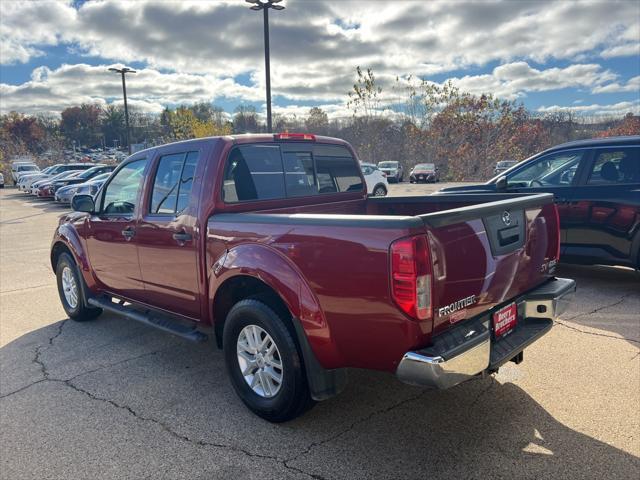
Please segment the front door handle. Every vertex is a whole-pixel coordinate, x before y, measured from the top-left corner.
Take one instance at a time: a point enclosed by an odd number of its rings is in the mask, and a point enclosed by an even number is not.
[[[192,240],[192,235],[188,233],[183,230],[180,230],[182,231],[173,234],[173,239],[177,241],[178,243],[182,244],[188,241]]]
[[[132,239],[135,235],[135,229],[132,227],[128,227],[121,231],[124,238],[128,241]]]

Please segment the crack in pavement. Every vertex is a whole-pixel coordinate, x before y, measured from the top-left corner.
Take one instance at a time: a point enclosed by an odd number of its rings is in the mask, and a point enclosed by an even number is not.
[[[255,453],[241,447],[229,444],[217,443],[201,440],[193,439],[186,435],[175,430],[165,422],[152,417],[145,416],[138,412],[128,405],[120,404],[114,400],[99,396],[75,384],[70,380],[60,382],[76,391],[83,394],[93,400],[103,402],[125,411],[138,420],[151,423],[160,427],[166,432],[178,440],[201,447],[210,447],[224,449],[242,454],[248,457],[270,460],[277,462],[287,469],[307,476],[315,480],[325,480],[324,478],[304,471],[296,467],[292,467],[286,464],[286,461],[277,456]],[[50,380],[54,382],[60,380]]]
[[[142,354],[135,357],[131,357],[115,363],[101,366],[92,370],[82,372],[68,379],[52,378],[46,364],[42,358],[42,354],[51,347],[56,339],[62,334],[64,325],[68,320],[61,321],[56,332],[45,344],[36,346],[35,355],[32,362],[38,365],[42,374],[43,378],[4,395],[0,396],[3,399],[23,391],[37,384],[48,382],[61,384],[95,401],[99,401],[125,411],[136,419],[142,421],[152,423],[160,427],[166,432],[177,439],[197,446],[219,448],[243,454],[248,457],[270,460],[278,463],[288,470],[306,476],[315,480],[325,480],[323,477],[306,472],[299,468],[286,464],[286,459],[273,455],[255,453],[241,447],[228,444],[210,442],[203,440],[193,439],[175,430],[168,424],[155,418],[142,415],[128,405],[120,404],[114,400],[99,396],[73,383],[73,381],[79,377],[144,357],[152,355],[172,347]]]
[[[0,397],[2,399],[21,392],[35,385],[45,382],[65,382],[74,380],[82,376],[97,372],[106,369],[148,356],[156,354],[171,347],[166,347],[168,348],[158,350],[127,358],[114,363],[100,366],[91,370],[81,372],[67,379],[46,377],[33,382],[18,389],[5,394]]]
[[[621,297],[613,303],[598,307],[588,312],[579,313],[563,320],[555,320],[553,323],[584,334],[626,341],[640,344],[640,340],[621,336],[616,336],[604,333],[592,332],[567,324],[565,321],[573,321],[575,319],[586,316],[589,316],[593,314],[621,304],[635,292],[629,292]]]
[[[31,383],[16,390],[0,396],[0,399],[3,399],[27,389],[42,382],[49,380],[49,373],[44,363],[41,358],[42,353],[52,346],[54,341],[62,334],[63,327],[68,319],[59,322],[56,333],[53,336],[49,337],[45,345],[40,344],[35,349],[35,355],[32,362],[39,366],[40,371],[42,374],[43,378]]]
[[[564,319],[567,321],[571,321],[577,318],[584,316],[588,316],[598,312],[618,305],[624,302],[625,299],[631,296],[634,292],[630,292],[624,295],[623,295],[616,301],[610,304],[604,305],[596,308],[588,312],[579,313],[571,317]]]
[[[618,340],[622,340],[626,341],[640,344],[640,340],[625,337],[621,336],[616,336],[608,334],[587,331],[567,324],[561,321],[557,320],[553,323],[559,325],[574,331],[589,335],[608,338]]]
[[[49,287],[54,288],[54,286],[49,283],[45,284],[35,285],[9,290],[5,290],[0,292],[0,294],[6,294],[11,293],[20,292],[28,290],[32,290],[40,288]]]
[[[42,379],[49,379],[49,373],[44,363],[41,358],[42,353],[52,346],[54,341],[62,334],[62,330],[68,319],[59,322],[57,332],[53,336],[49,338],[44,350],[43,349],[43,345],[38,345],[35,350],[35,356],[32,362],[39,366],[44,378]]]

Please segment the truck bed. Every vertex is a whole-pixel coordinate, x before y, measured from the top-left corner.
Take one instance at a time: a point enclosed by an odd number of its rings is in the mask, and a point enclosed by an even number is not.
[[[427,346],[433,335],[443,332],[453,324],[492,308],[543,283],[553,272],[549,266],[557,251],[557,218],[551,195],[508,195],[502,194],[475,196],[454,194],[438,196],[370,198],[365,200],[301,206],[245,213],[226,213],[214,215],[208,221],[209,232],[215,232],[215,239],[225,238],[228,252],[247,244],[260,244],[286,258],[309,284],[322,308],[322,328],[307,324],[305,328],[318,358],[325,368],[342,365],[393,370],[406,349]],[[425,321],[409,320],[395,305],[390,295],[389,267],[390,244],[401,237],[427,234],[433,266],[433,318]],[[506,210],[512,215],[518,237],[510,244],[501,246],[496,234],[506,226],[499,222]],[[442,314],[440,309],[473,295],[475,302],[454,315]],[[224,252],[208,249],[208,263],[211,267]],[[379,334],[369,337],[366,346],[361,340],[363,331],[376,329]],[[380,351],[378,358],[370,358],[370,351]],[[208,247],[219,243],[211,240]]]

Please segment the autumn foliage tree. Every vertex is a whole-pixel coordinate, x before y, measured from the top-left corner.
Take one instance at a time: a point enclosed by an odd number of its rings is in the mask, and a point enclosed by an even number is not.
[[[628,113],[618,124],[607,129],[597,134],[598,137],[622,136],[635,135],[640,135],[640,116],[634,115],[632,113]]]
[[[187,139],[221,135],[227,135],[231,133],[231,126],[227,123],[217,123],[212,116],[203,115],[201,110],[200,115],[190,107],[184,106],[180,106],[175,111],[168,109],[164,109],[162,122],[167,125],[169,136],[174,140],[182,140]]]
[[[100,143],[100,131],[102,111],[101,106],[94,104],[82,104],[82,105],[68,108],[62,111],[60,127],[63,134],[71,141],[75,141],[77,145],[94,145]]]

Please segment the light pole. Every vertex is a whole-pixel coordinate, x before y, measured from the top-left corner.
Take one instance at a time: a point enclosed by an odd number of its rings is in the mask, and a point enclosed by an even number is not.
[[[121,74],[124,102],[125,113],[126,131],[128,151],[130,155],[131,153],[130,131],[129,122],[128,107],[127,103],[126,84],[125,75],[128,73],[137,73],[133,70],[126,67],[121,69],[115,68],[110,68],[107,70]]]
[[[270,57],[269,36],[268,13],[269,9],[271,8],[275,10],[282,10],[286,7],[277,4],[283,0],[246,0],[246,2],[253,5],[249,8],[256,11],[263,10],[264,26],[264,37],[265,59],[266,92],[267,114],[267,129],[270,134],[272,131],[271,95],[270,74]]]

